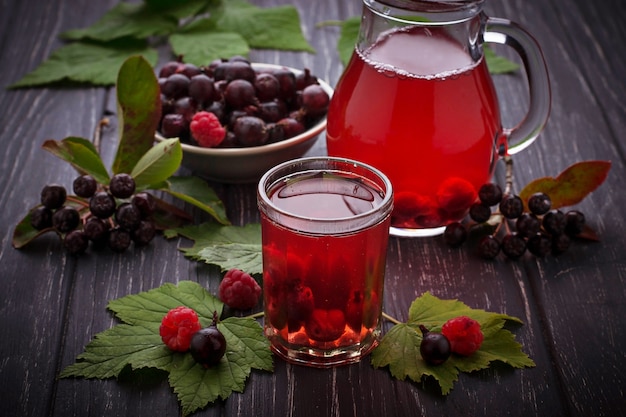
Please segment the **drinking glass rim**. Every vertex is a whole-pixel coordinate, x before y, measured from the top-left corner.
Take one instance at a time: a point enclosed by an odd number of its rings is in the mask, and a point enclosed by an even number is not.
[[[266,172],[259,181],[257,188],[257,199],[259,208],[267,215],[266,208],[270,208],[279,215],[296,220],[319,224],[343,223],[352,222],[358,224],[350,232],[361,230],[379,223],[390,215],[393,207],[393,188],[390,180],[382,171],[368,164],[348,158],[325,156],[314,156],[294,159],[277,165]],[[368,185],[375,187],[377,191],[384,193],[380,204],[364,212],[351,216],[325,218],[300,215],[280,208],[270,200],[267,191],[274,188],[280,181],[307,172],[344,172],[352,174],[367,181]],[[272,175],[276,175],[290,166],[303,165],[312,162],[337,164],[334,168],[330,166],[326,169],[320,166],[313,166],[303,170],[281,175],[271,179]],[[360,168],[365,172],[369,171],[377,179],[366,177],[360,173],[356,173],[340,168],[338,164]],[[358,222],[371,217],[377,220],[363,223]],[[275,216],[268,216],[275,222]],[[380,184],[375,181],[379,180]]]
[[[365,5],[373,12],[384,18],[406,24],[406,23],[418,25],[443,25],[459,23],[472,19],[482,11],[484,0],[362,0]],[[413,19],[421,15],[428,16],[428,19]]]

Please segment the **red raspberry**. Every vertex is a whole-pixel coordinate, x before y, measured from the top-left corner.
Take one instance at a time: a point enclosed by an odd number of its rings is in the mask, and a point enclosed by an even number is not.
[[[450,177],[443,182],[439,187],[436,197],[439,205],[446,213],[458,213],[467,210],[475,201],[477,197],[477,192],[472,184],[468,181],[459,177]]]
[[[315,309],[306,323],[305,328],[307,335],[312,339],[321,342],[330,342],[339,338],[343,333],[345,331],[346,321],[344,314],[341,310],[335,309],[328,310],[322,309]]]
[[[173,351],[184,352],[189,349],[192,336],[202,328],[197,315],[193,309],[184,306],[180,306],[169,311],[162,320],[159,332],[163,342]]]
[[[203,111],[195,113],[190,124],[191,134],[201,147],[215,147],[221,144],[226,135],[226,131],[215,114],[211,112]]]
[[[461,316],[448,320],[442,327],[441,333],[447,337],[450,343],[452,352],[464,356],[469,356],[479,349],[482,343],[484,336],[481,330],[480,324],[476,321],[466,316]]]
[[[231,269],[226,273],[219,286],[219,298],[230,307],[236,309],[245,310],[250,309],[257,305],[261,292],[261,288],[254,278],[248,274],[238,269]]]

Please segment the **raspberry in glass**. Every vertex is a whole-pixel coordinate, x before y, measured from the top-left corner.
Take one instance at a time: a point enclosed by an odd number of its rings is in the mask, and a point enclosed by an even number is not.
[[[462,356],[469,356],[478,350],[483,342],[484,336],[481,330],[480,324],[475,320],[466,316],[461,316],[448,320],[442,327],[441,333],[449,340],[452,352]]]
[[[159,329],[159,333],[163,342],[171,350],[180,352],[184,352],[188,350],[190,346],[191,340],[194,334],[202,328],[196,312],[192,309],[185,306],[179,306],[169,311],[163,318]]]
[[[226,135],[226,131],[215,114],[201,110],[194,115],[190,124],[191,134],[201,147],[215,147],[221,144]]]
[[[245,272],[238,269],[230,269],[225,275],[221,282],[218,290],[219,298],[230,307],[235,309],[244,310],[250,309],[257,305],[261,292],[261,288],[254,278]]]

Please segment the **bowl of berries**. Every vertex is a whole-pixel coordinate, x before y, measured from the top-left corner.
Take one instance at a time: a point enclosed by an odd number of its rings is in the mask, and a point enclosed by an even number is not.
[[[177,61],[168,62],[157,72],[161,89],[162,115],[156,137],[157,142],[169,138],[180,138],[183,150],[183,165],[195,174],[213,181],[228,183],[248,183],[257,181],[269,168],[288,160],[300,157],[309,150],[326,127],[326,113],[333,90],[329,84],[315,76],[306,68],[301,70],[281,65],[251,63],[243,57],[233,57],[226,60],[218,60],[205,67]]]

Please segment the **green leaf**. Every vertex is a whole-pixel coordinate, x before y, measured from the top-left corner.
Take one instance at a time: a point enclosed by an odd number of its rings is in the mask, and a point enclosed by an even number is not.
[[[519,69],[519,65],[512,61],[502,56],[497,55],[492,49],[486,46],[483,46],[485,60],[486,60],[488,68],[491,74],[502,74],[514,72]]]
[[[68,162],[81,174],[88,174],[94,177],[99,183],[108,184],[110,178],[106,168],[97,150],[89,140],[76,137],[68,137],[61,141],[49,140],[45,141],[42,148],[63,160]]]
[[[178,234],[195,241],[193,246],[189,248],[180,248],[186,256],[210,264],[219,265],[223,271],[236,267],[250,274],[262,274],[261,233],[260,224],[249,224],[243,227],[235,226],[221,226],[209,223],[174,229],[168,232],[169,237]]]
[[[226,225],[230,225],[223,203],[212,188],[203,180],[197,177],[192,176],[188,177],[182,177],[178,176],[169,178],[166,183],[159,188],[164,191],[203,210],[208,213],[217,221],[221,224]]]
[[[42,230],[38,230],[31,226],[31,217],[32,209],[26,216],[19,221],[14,230],[12,238],[12,246],[16,249],[20,249],[24,247],[38,237],[46,233],[52,232],[56,229],[50,228]]]
[[[151,64],[141,56],[134,56],[127,59],[119,70],[117,85],[117,91],[119,130],[120,138],[116,156],[112,169],[114,174],[123,172],[130,173],[143,155],[151,148],[154,141],[154,137],[161,115],[160,89]]]
[[[157,51],[148,47],[146,42],[125,39],[124,41],[99,44],[80,42],[73,43],[60,48],[53,52],[50,57],[34,70],[8,88],[14,88],[35,87],[60,83],[66,81],[103,86],[109,86],[115,84],[118,71],[123,62],[130,56],[143,55],[152,65],[156,65],[157,59]]]
[[[159,36],[166,35],[176,30],[179,21],[167,14],[161,13],[141,3],[131,3],[123,2],[118,4],[105,13],[96,23],[87,28],[71,30],[61,33],[60,38],[67,40],[77,40],[90,39],[98,41],[105,42],[120,38],[129,37],[140,39],[145,39],[152,36]]]
[[[144,189],[153,184],[159,183],[166,180],[171,176],[179,169],[183,155],[182,148],[179,139],[167,139],[150,148],[137,163],[130,174],[134,178],[137,190]]]
[[[596,189],[604,182],[608,175],[611,165],[611,161],[584,161],[573,164],[560,173],[556,178],[548,177],[539,178],[532,181],[523,188],[519,194],[525,205],[532,194],[539,192],[543,192],[549,196],[551,200],[553,209],[574,205],[582,201],[585,197]]]
[[[340,35],[338,41],[337,48],[341,62],[346,66],[355,48],[355,45],[358,38],[361,18],[359,17],[354,17],[344,20],[341,24]]]
[[[216,59],[226,58],[237,55],[247,56],[250,51],[248,43],[240,34],[233,32],[218,31],[215,27],[214,23],[209,19],[201,19],[194,22],[177,33],[170,36],[169,41],[175,54],[184,57],[185,62],[192,63],[199,66],[205,66],[212,61]]]
[[[244,0],[231,0],[223,2],[223,8],[217,18],[217,28],[222,31],[239,33],[248,43],[253,48],[315,52],[314,48],[307,42],[303,34],[297,9],[293,6],[283,6],[260,8],[255,6]]]
[[[225,399],[233,392],[243,392],[245,382],[253,369],[273,371],[273,360],[268,340],[264,336],[262,327],[252,318],[229,317],[216,325],[226,339],[227,352],[218,365],[206,368],[196,363],[190,353],[178,353],[170,351],[162,342],[159,333],[160,322],[170,309],[183,305],[196,310],[203,326],[207,326],[212,322],[213,312],[221,313],[224,304],[196,283],[191,281],[181,281],[176,285],[168,283],[152,290],[110,301],[108,307],[123,323],[97,334],[74,363],[63,369],[59,377],[111,378],[119,376],[123,369],[155,368],[169,373],[169,383],[181,403],[183,415],[187,415],[206,406],[220,398]]]
[[[159,13],[171,16],[178,20],[188,18],[203,12],[207,12],[216,7],[221,3],[221,0],[178,0],[174,2],[170,0],[144,0],[145,3],[152,9]]]
[[[491,362],[498,361],[506,363],[515,368],[534,367],[534,363],[522,350],[521,345],[515,341],[514,335],[503,327],[507,321],[521,323],[518,318],[504,314],[487,312],[483,310],[473,309],[458,300],[441,300],[427,292],[413,302],[409,310],[409,318],[407,322],[394,325],[382,339],[379,345],[372,353],[371,362],[375,368],[388,366],[393,377],[403,380],[407,378],[417,382],[429,377],[433,378],[440,386],[442,394],[448,394],[457,380],[460,372],[471,372],[488,368]],[[479,321],[484,337],[481,348],[469,357],[452,356],[440,365],[431,365],[422,360],[419,349],[423,337],[418,325],[422,324],[430,330],[438,331],[447,320],[463,315]]]

